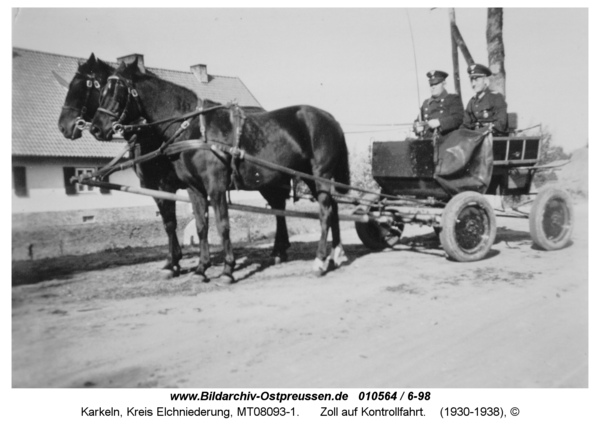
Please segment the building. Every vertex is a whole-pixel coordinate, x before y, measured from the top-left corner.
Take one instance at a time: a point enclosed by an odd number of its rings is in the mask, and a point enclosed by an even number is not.
[[[66,88],[60,84],[53,74],[57,74],[67,81],[71,80],[81,62],[85,62],[87,58],[72,57],[18,48],[13,48],[12,141],[12,215],[45,212],[59,212],[143,206],[155,206],[152,198],[113,191],[102,191],[98,188],[71,184],[68,179],[74,174],[95,170],[104,165],[124,149],[124,140],[105,142],[98,141],[85,131],[81,139],[73,141],[65,139],[59,130],[57,124],[66,93]],[[190,71],[179,71],[145,67],[160,77],[193,90],[200,97],[224,103],[237,99],[240,105],[251,106],[261,106],[257,100],[239,78],[210,75],[205,65],[198,64],[190,67]],[[125,185],[139,186],[139,181],[131,169],[110,175],[110,181]],[[118,58],[116,62],[105,61],[116,67],[120,61],[130,61],[138,57],[138,63],[144,66],[143,55],[135,54]],[[81,221],[94,216],[80,214]]]

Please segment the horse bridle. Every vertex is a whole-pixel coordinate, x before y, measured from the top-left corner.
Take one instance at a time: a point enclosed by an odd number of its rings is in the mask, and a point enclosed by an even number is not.
[[[112,123],[113,132],[117,133],[121,133],[124,128],[123,120],[126,118],[129,107],[132,103],[132,99],[135,100],[135,103],[140,115],[139,119],[142,119],[142,110],[137,92],[131,83],[127,80],[116,75],[108,77],[107,86],[107,90],[110,90],[112,81],[116,81],[115,86],[121,84],[127,88],[127,99],[121,112],[117,111],[112,111],[103,107],[98,107],[97,111],[108,115],[118,120]],[[100,101],[100,106],[108,93],[103,94]],[[119,106],[121,102],[113,99],[112,101]]]
[[[100,82],[96,78],[95,74],[93,73],[86,74],[79,71],[75,73],[86,78],[86,90],[85,99],[81,108],[77,108],[66,105],[63,105],[62,109],[76,111],[78,115],[75,120],[75,127],[80,130],[86,129],[88,122],[85,120],[88,109],[88,104],[91,92],[94,88],[100,92],[101,86]]]
[[[138,94],[131,81],[117,75],[113,75],[108,78],[107,85],[105,91],[102,95],[100,102],[101,106],[111,87],[112,81],[116,81],[115,85],[121,85],[127,88],[127,99],[122,111],[118,108],[122,103],[121,100],[116,100],[116,86],[112,101],[118,107],[114,111],[100,106],[97,111],[108,115],[116,119],[112,124],[113,133],[121,133],[126,130],[136,132],[142,129],[162,124],[172,124],[176,122],[181,122],[179,129],[160,147],[161,152],[180,135],[190,124],[190,120],[199,115],[199,122],[200,132],[205,143],[209,141],[206,130],[205,114],[211,111],[219,109],[229,109],[234,108],[236,113],[231,116],[232,124],[235,130],[235,147],[239,146],[239,140],[245,116],[236,101],[231,102],[226,105],[219,105],[207,108],[203,108],[202,101],[195,111],[186,114],[182,116],[169,118],[149,123],[143,118],[143,111]],[[123,123],[131,104],[134,104],[133,99],[139,113],[138,117],[130,117],[130,122],[135,121],[140,122],[135,125],[127,125]]]

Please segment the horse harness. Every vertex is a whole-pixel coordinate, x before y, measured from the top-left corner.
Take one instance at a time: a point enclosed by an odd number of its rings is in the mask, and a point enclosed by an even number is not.
[[[134,101],[139,113],[139,117],[138,120],[145,124],[145,120],[142,116],[142,109],[137,92],[129,81],[122,79],[117,76],[109,76],[107,83],[107,90],[111,89],[112,82],[115,81],[115,92],[119,85],[123,85],[127,90],[127,97],[124,108],[120,115],[118,113],[102,107],[98,107],[97,111],[104,113],[117,119],[112,125],[114,133],[119,133],[123,131],[124,126],[122,123],[127,116],[128,110],[133,103],[132,98]],[[100,103],[102,105],[102,98]],[[104,98],[105,94],[101,97]]]
[[[139,145],[136,140],[135,135],[129,143],[124,152],[111,161],[107,166],[91,174],[81,175],[81,179],[99,176],[103,178],[109,174],[138,164],[160,155],[174,155],[186,150],[166,150],[170,145],[188,128],[193,118],[199,116],[199,124],[202,141],[207,145],[209,141],[219,143],[209,148],[222,160],[222,153],[232,155],[229,164],[231,171],[231,178],[230,183],[237,189],[242,188],[242,180],[238,168],[244,152],[239,147],[246,116],[241,107],[234,101],[224,105],[220,105],[204,109],[201,104],[195,111],[179,117],[170,118],[150,123],[144,118],[138,94],[130,81],[111,75],[108,79],[109,89],[112,80],[116,80],[116,84],[124,85],[127,89],[127,99],[122,112],[112,111],[106,108],[100,107],[97,110],[117,119],[112,125],[114,133],[120,133],[128,131],[136,133],[156,125],[181,121],[181,124],[177,131],[154,152],[139,157]],[[211,111],[224,108],[229,109],[230,119],[232,125],[233,145],[229,150],[223,148],[224,142],[209,140],[206,130],[205,114]],[[138,118],[134,120],[134,124],[126,125],[121,124],[128,114],[128,109],[135,103],[139,114]],[[135,158],[122,167],[115,164],[128,151]]]
[[[234,139],[233,149],[231,151],[231,161],[230,165],[231,169],[231,178],[230,182],[234,185],[236,190],[239,190],[242,186],[242,180],[239,171],[239,164],[242,157],[239,145],[243,127],[245,122],[246,116],[241,108],[237,104],[233,104],[229,110],[231,123],[232,123]]]
[[[93,72],[88,74],[77,71],[76,74],[82,76],[86,78],[86,90],[84,102],[81,108],[77,108],[66,105],[63,105],[62,109],[76,111],[78,115],[75,120],[75,125],[78,129],[83,130],[85,129],[87,121],[85,120],[88,108],[87,107],[89,100],[90,95],[92,90],[95,89],[99,91],[101,90],[101,85]]]

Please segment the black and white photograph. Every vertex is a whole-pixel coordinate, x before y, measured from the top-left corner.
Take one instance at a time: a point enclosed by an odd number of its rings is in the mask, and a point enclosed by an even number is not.
[[[416,402],[399,401],[403,390],[434,394],[441,389],[590,390],[590,372],[589,187],[588,163],[590,82],[590,10],[585,7],[406,7],[377,7],[125,8],[12,8],[12,128],[11,389],[122,389],[267,390],[298,389],[308,393],[345,390],[354,399],[369,399],[369,391],[399,393],[394,405],[373,414],[388,420],[403,415],[418,418]],[[314,402],[314,419],[328,415],[342,423],[344,404]],[[84,421],[90,413],[78,406],[71,410]],[[214,408],[205,417],[229,418]],[[112,416],[128,417],[126,403]],[[432,406],[429,419],[445,414]]]

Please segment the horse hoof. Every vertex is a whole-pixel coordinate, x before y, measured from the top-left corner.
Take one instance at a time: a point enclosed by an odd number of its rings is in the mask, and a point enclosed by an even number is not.
[[[332,268],[339,268],[343,263],[348,261],[348,259],[345,253],[341,244],[340,245],[332,249],[330,256],[328,258]]]
[[[321,260],[318,258],[316,258],[313,264],[313,268],[312,269],[313,273],[316,277],[320,277],[324,275],[326,272],[328,263],[325,261]]]
[[[276,255],[272,255],[273,257],[274,264],[277,265],[286,262],[288,259],[287,254],[280,254]]]
[[[220,286],[227,286],[233,284],[235,280],[234,279],[232,276],[224,275],[220,275],[217,281],[217,285]]]
[[[204,274],[198,273],[194,273],[194,277],[197,278],[198,278],[204,283],[210,282],[209,281],[210,279]]]
[[[316,277],[322,277],[325,273],[325,271],[321,270],[313,270],[313,275]]]
[[[175,277],[176,277],[175,272],[171,270],[167,269],[164,269],[159,272],[161,279],[165,280],[169,280]]]

